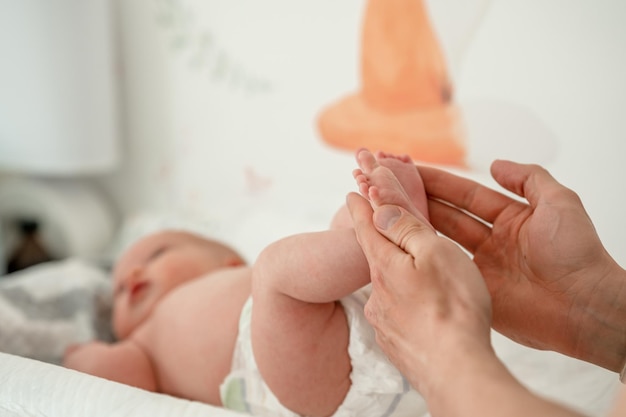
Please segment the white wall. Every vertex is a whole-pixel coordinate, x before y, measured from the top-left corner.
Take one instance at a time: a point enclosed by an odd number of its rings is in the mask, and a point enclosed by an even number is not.
[[[623,234],[626,229],[626,219],[623,215],[623,208],[626,203],[624,180],[626,173],[624,158],[626,151],[626,80],[622,74],[626,73],[626,2],[619,0],[583,1],[553,0],[541,1],[506,0],[495,2],[471,49],[459,84],[463,98],[498,97],[531,109],[546,122],[558,140],[558,151],[555,158],[545,164],[557,179],[579,193],[608,249],[622,264],[626,266],[626,247],[623,243]]]
[[[354,165],[351,153],[331,149],[320,140],[314,123],[321,108],[359,87],[358,65],[361,22],[365,2],[355,0],[306,2],[289,0],[246,1],[192,0],[117,0],[121,39],[121,67],[124,97],[125,150],[122,170],[105,181],[105,186],[126,215],[147,210],[172,211],[202,218],[221,219],[240,215],[256,233],[265,233],[263,240],[301,231],[302,222],[313,228],[325,226],[347,191],[355,189],[350,173]],[[626,3],[621,0],[500,0],[491,2],[466,51],[462,65],[455,67],[457,100],[476,121],[470,123],[469,147],[474,167],[463,173],[491,184],[485,167],[492,158],[503,157],[544,164],[562,182],[579,192],[610,252],[626,265],[626,249],[621,242],[626,220],[622,214],[625,199],[621,184],[626,172],[622,159],[626,152],[626,79]],[[485,136],[485,119],[501,121]],[[248,249],[251,254],[265,242],[258,241]]]

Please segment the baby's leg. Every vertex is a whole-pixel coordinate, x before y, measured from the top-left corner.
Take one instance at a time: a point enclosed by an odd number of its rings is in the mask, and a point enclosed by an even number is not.
[[[369,268],[352,229],[340,228],[335,230],[291,236],[274,243],[262,251],[253,267],[252,293],[253,299],[251,327],[253,352],[260,371],[265,381],[282,404],[298,414],[312,416],[327,416],[332,414],[343,401],[351,385],[350,378],[351,365],[348,351],[349,329],[342,306],[337,300],[355,291],[369,282]]]
[[[319,416],[331,415],[343,401],[351,385],[350,377],[351,367],[348,351],[349,329],[342,306],[338,300],[370,282],[369,267],[352,229],[348,227],[348,214],[343,207],[335,218],[329,231],[292,236],[272,244],[261,253],[253,268],[252,346],[257,364],[265,381],[282,404],[300,415]],[[358,182],[363,192],[375,203],[384,197],[386,202],[395,202],[423,217],[407,195],[390,168],[382,167],[370,153],[371,160],[364,153]],[[414,195],[424,194],[420,177],[415,167],[408,162],[384,155],[382,159],[396,171]]]
[[[352,228],[353,226],[352,219],[346,205],[342,205],[338,210],[332,219],[330,225],[330,229],[339,229]]]
[[[413,164],[409,160],[395,159],[383,153],[381,158],[385,161],[385,166],[369,150],[360,150],[357,154],[357,161],[360,168],[354,171],[354,175],[362,195],[370,200],[374,207],[384,204],[396,204],[406,209],[418,218],[427,220],[427,205],[422,180]],[[410,197],[404,184],[409,188],[414,198]],[[400,179],[395,175],[400,175]]]

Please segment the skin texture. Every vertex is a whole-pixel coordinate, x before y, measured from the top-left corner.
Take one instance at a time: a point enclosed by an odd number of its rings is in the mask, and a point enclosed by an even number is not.
[[[603,246],[577,194],[560,184],[542,167],[497,160],[492,166],[492,175],[501,186],[524,199],[514,199],[469,180],[433,168],[419,167],[428,195],[432,223],[435,228],[460,244],[471,253],[486,282],[493,300],[494,328],[514,340],[534,348],[553,350],[619,372],[626,356],[626,273],[610,256]]]
[[[123,255],[114,270],[114,327],[120,342],[110,345],[94,342],[70,348],[66,353],[64,365],[88,373],[149,390],[219,405],[219,385],[230,369],[233,348],[238,329],[239,312],[250,293],[250,273],[237,253],[220,243],[206,240],[190,234],[177,232],[164,232],[144,238]]]
[[[244,264],[242,258],[233,250],[220,243],[198,237],[188,233],[166,231],[147,237],[129,249],[116,265],[114,273],[114,308],[113,323],[116,336],[121,339],[125,338],[145,320],[163,297],[173,289],[200,276],[224,267],[239,266]]]

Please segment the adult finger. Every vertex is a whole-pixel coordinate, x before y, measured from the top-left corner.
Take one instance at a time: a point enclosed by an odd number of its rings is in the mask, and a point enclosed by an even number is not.
[[[382,205],[374,210],[373,220],[377,231],[405,252],[414,257],[419,255],[424,247],[433,238],[437,236],[434,230],[424,219],[418,218],[403,208],[395,205]]]
[[[504,188],[528,200],[531,206],[536,207],[541,199],[551,198],[556,195],[554,200],[558,201],[564,192],[573,196],[573,192],[561,184],[544,168],[538,165],[530,164],[520,164],[515,162],[504,160],[495,160],[491,166],[491,173],[494,179]]]
[[[490,237],[492,230],[490,226],[469,215],[461,209],[455,207],[437,200],[428,199],[428,204],[431,224],[440,232],[453,240],[472,253],[487,239]]]
[[[351,215],[357,239],[370,265],[376,265],[384,269],[388,261],[398,254],[405,254],[400,248],[391,242],[384,236],[379,233],[373,223],[373,210],[370,203],[357,193],[349,193],[346,202],[349,211]]]
[[[470,179],[461,177],[445,171],[430,167],[420,166],[418,168],[419,172],[422,177],[427,195],[431,199],[439,200],[445,203],[461,209],[488,223],[494,223],[499,214],[516,201],[503,194]]]

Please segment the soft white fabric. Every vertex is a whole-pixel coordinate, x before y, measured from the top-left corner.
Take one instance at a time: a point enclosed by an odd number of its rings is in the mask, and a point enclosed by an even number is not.
[[[108,271],[90,262],[75,258],[70,258],[60,261],[48,262],[31,267],[0,278],[0,352],[8,353],[56,364],[61,364],[65,349],[71,344],[82,343],[95,339],[111,342],[113,338],[110,322],[112,303],[112,286]]]
[[[159,417],[241,417],[241,414],[200,403],[188,401],[161,394],[152,393],[64,368],[59,366],[11,355],[0,353],[0,417],[127,417],[134,416]]]
[[[351,379],[352,385],[344,400],[332,417],[380,417],[421,416],[427,413],[426,404],[420,395],[410,387],[407,381],[388,360],[375,342],[375,333],[364,317],[363,309],[370,293],[370,285],[363,289],[341,300],[350,329],[349,351],[352,368]],[[252,299],[249,299],[241,313],[239,332],[231,373],[227,377],[221,387],[222,401],[226,406],[237,410],[249,412],[257,416],[280,417],[297,417],[297,415],[281,405],[262,378],[253,355],[250,330]]]

